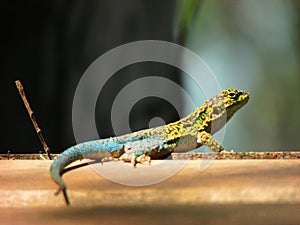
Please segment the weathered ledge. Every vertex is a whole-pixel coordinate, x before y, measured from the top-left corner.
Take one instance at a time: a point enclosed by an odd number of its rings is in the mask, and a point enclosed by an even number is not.
[[[232,160],[255,159],[300,159],[300,151],[278,151],[274,152],[232,152],[220,154],[214,153],[189,152],[185,153],[172,153],[172,159],[177,160],[193,160],[204,159],[227,160]],[[0,154],[0,160],[14,159],[15,160],[43,160],[48,159],[48,155],[44,154]],[[51,154],[52,158],[56,157],[60,154]]]
[[[238,160],[247,159],[245,160],[254,159],[300,159],[300,151],[282,151],[280,152],[232,152],[220,154],[212,153],[200,153],[196,152],[180,153],[172,153],[172,159],[181,160],[190,160],[205,159],[226,160]]]

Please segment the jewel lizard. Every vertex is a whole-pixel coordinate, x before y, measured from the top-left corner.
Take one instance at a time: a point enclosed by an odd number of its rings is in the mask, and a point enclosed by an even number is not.
[[[213,152],[221,152],[226,150],[211,136],[225,125],[225,124],[233,115],[237,111],[249,101],[249,93],[232,89],[227,89],[211,99],[206,101],[198,108],[189,115],[178,121],[165,125],[154,128],[147,129],[116,137],[90,141],[78,144],[67,149],[55,159],[50,168],[50,173],[53,180],[59,185],[59,190],[55,193],[58,194],[62,190],[67,204],[69,204],[69,199],[66,190],[66,185],[61,176],[62,172],[66,166],[73,162],[84,158],[93,159],[100,159],[100,161],[104,161],[108,158],[112,157],[119,160],[127,162],[131,162],[134,166],[138,163],[146,163],[150,164],[151,159],[162,158],[168,156],[171,152],[192,150],[204,145],[208,146]]]

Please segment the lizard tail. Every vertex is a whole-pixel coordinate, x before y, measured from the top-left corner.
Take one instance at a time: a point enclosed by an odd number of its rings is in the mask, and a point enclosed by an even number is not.
[[[51,177],[59,186],[59,190],[54,194],[57,195],[62,191],[63,192],[66,203],[68,205],[70,204],[66,189],[67,188],[65,183],[61,176],[64,168],[71,163],[77,160],[79,160],[83,158],[81,151],[79,149],[75,149],[74,146],[64,151],[59,157],[55,159],[50,168],[50,173]]]
[[[50,174],[52,179],[59,185],[59,189],[56,193],[56,195],[62,191],[64,195],[67,204],[69,204],[69,200],[67,195],[66,188],[67,188],[65,183],[61,176],[63,171],[65,167],[76,160],[80,160],[84,158],[93,159],[99,159],[103,161],[108,157],[106,156],[112,157],[112,152],[118,152],[115,154],[121,154],[122,145],[112,139],[107,140],[109,141],[101,140],[91,141],[78,144],[69,148],[59,155],[59,157],[55,159],[50,168]]]

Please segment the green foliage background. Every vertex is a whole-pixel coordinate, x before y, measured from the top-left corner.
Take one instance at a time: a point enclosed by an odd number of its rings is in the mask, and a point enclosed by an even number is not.
[[[300,1],[272,0],[230,0],[226,1],[210,0],[203,1],[178,1],[178,5],[174,28],[174,35],[184,40],[185,45],[202,57],[214,72],[222,88],[233,87],[239,89],[245,89],[251,93],[251,99],[247,106],[232,119],[227,127],[225,138],[223,143],[225,147],[235,149],[239,151],[264,151],[287,150],[299,150],[300,146],[299,136],[300,118],[300,81],[299,34],[300,26],[299,13]]]

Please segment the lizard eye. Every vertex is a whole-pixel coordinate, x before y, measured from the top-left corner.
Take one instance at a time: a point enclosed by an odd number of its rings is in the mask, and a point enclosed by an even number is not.
[[[235,93],[231,92],[227,94],[232,98],[235,97]]]

